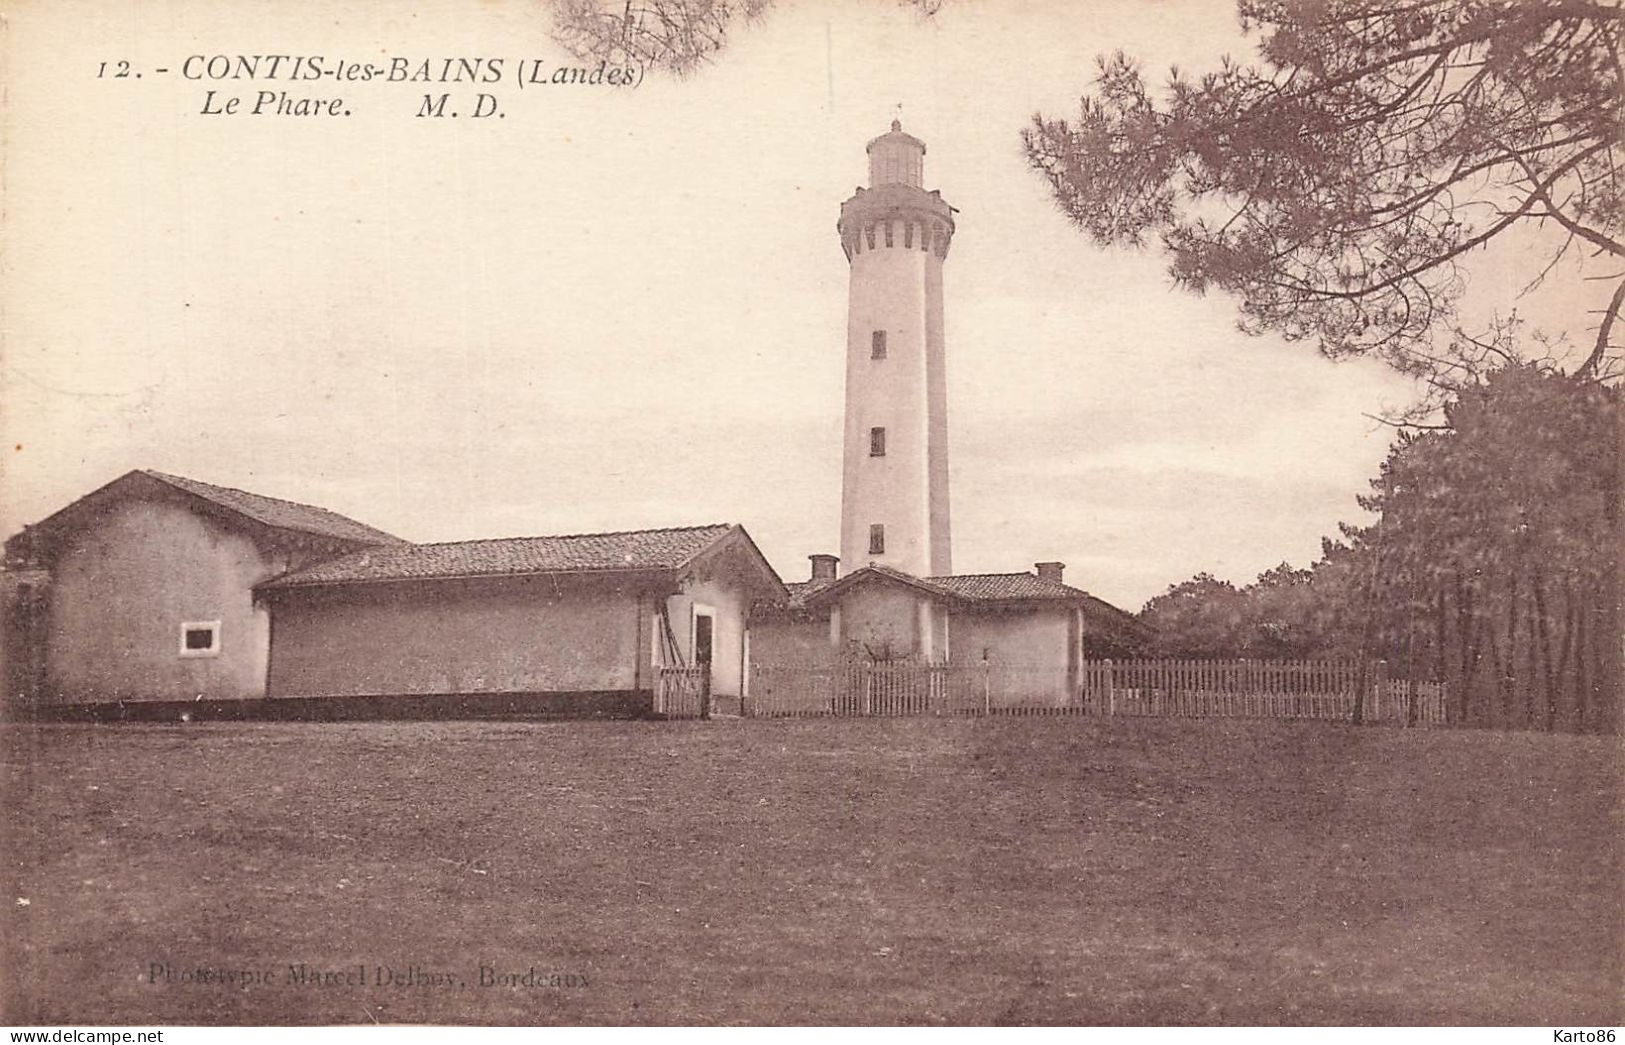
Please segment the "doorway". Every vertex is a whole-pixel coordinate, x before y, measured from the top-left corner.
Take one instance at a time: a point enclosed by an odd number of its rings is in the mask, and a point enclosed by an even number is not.
[[[715,616],[713,611],[696,609],[694,613],[693,632],[693,664],[702,671],[700,702],[702,718],[709,718],[711,714],[711,680],[715,641]]]

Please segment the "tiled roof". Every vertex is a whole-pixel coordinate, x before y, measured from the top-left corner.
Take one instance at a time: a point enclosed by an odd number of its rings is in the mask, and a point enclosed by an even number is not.
[[[1058,581],[1046,580],[1031,572],[1001,574],[972,574],[927,578],[931,584],[951,592],[975,605],[985,605],[1052,600],[1068,602],[1082,607],[1088,617],[1105,626],[1114,629],[1143,630],[1143,626],[1135,616],[1087,592]]]
[[[795,614],[804,610],[807,597],[832,583],[829,579],[814,581],[787,582],[783,584],[787,597],[782,601],[764,601],[757,604],[754,611],[770,617],[786,614]]]
[[[402,543],[400,538],[323,508],[269,497],[150,470],[142,470],[142,474],[228,509],[270,527],[297,531],[349,541],[388,544]]]
[[[1063,583],[1042,579],[1033,573],[975,574],[941,576],[921,578],[879,565],[865,567],[874,573],[906,581],[917,587],[976,604],[1018,601],[1052,600],[1076,602],[1100,602],[1088,593]],[[811,595],[830,586],[834,581],[821,580],[786,583],[789,599],[784,610],[802,610]]]
[[[917,587],[974,603],[1023,600],[1060,600],[1079,601],[1091,598],[1086,592],[1058,582],[1044,580],[1031,573],[950,575],[922,578],[876,564],[863,568],[873,573],[906,582]],[[829,580],[789,582],[785,586],[789,594],[788,609],[800,609],[809,597],[837,582]]]
[[[930,595],[952,599],[957,596],[931,581],[883,564],[869,563],[835,580],[809,583],[810,590],[801,596],[801,606],[838,598],[841,592],[855,585],[866,583],[877,578],[923,591]]]
[[[990,601],[1059,599],[1076,600],[1087,598],[1087,593],[1058,581],[1045,580],[1030,572],[1014,573],[950,575],[926,578],[930,583],[962,598],[976,602]]]
[[[367,549],[306,567],[265,583],[261,588],[288,588],[301,586],[397,580],[524,575],[575,572],[677,569],[736,529],[728,523],[702,526],[557,536],[480,540],[450,543],[396,545]]]
[[[829,584],[831,580],[811,580],[800,582],[786,582],[785,587],[790,597],[790,605],[799,605],[805,597]]]

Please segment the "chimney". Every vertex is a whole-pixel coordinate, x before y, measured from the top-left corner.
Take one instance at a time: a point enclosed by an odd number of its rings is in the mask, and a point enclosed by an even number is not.
[[[815,582],[822,581],[834,581],[837,576],[839,557],[831,554],[814,554],[809,556],[811,563],[811,580]]]
[[[1059,584],[1063,583],[1062,577],[1065,567],[1065,563],[1054,561],[1034,563],[1039,580]]]

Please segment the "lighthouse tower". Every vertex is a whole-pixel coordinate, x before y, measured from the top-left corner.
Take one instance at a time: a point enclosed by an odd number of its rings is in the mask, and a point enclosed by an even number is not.
[[[869,184],[842,204],[837,228],[850,268],[842,505],[841,556],[847,571],[874,562],[920,576],[951,574],[942,272],[954,230],[953,210],[937,192],[922,188],[925,145],[893,120],[890,131],[868,142]]]

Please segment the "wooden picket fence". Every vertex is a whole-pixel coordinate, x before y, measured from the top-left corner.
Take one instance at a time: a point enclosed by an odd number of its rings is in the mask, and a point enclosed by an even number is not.
[[[709,718],[709,668],[701,666],[687,667],[662,667],[658,669],[652,709],[655,716],[670,719]]]
[[[1226,661],[1150,659],[1085,661],[1080,672],[1079,701],[1088,714],[1175,717],[1305,718],[1352,721],[1362,694],[1359,716],[1364,723],[1409,726],[1432,726],[1445,724],[1445,686],[1441,683],[1420,683],[1389,677],[1385,662],[1287,660],[1271,661],[1244,660]]]
[[[954,696],[974,680],[951,665],[908,661],[872,662],[851,660],[804,664],[752,665],[750,692],[743,706],[746,716],[778,718],[824,716],[888,717],[939,713],[955,703]]]
[[[1371,699],[1364,710],[1366,720],[1376,724],[1388,724],[1417,727],[1444,726],[1448,724],[1446,705],[1446,684],[1441,682],[1414,682],[1407,680],[1386,679],[1373,691]]]
[[[1298,661],[1209,661],[1158,659],[1083,662],[1070,680],[1064,671],[979,663],[955,664],[897,661],[832,660],[828,662],[752,664],[742,713],[749,717],[883,717],[925,715],[1059,715],[1264,718],[1354,720],[1358,695],[1365,696],[1359,719],[1368,724],[1431,726],[1444,724],[1444,685],[1388,678],[1382,662]]]

